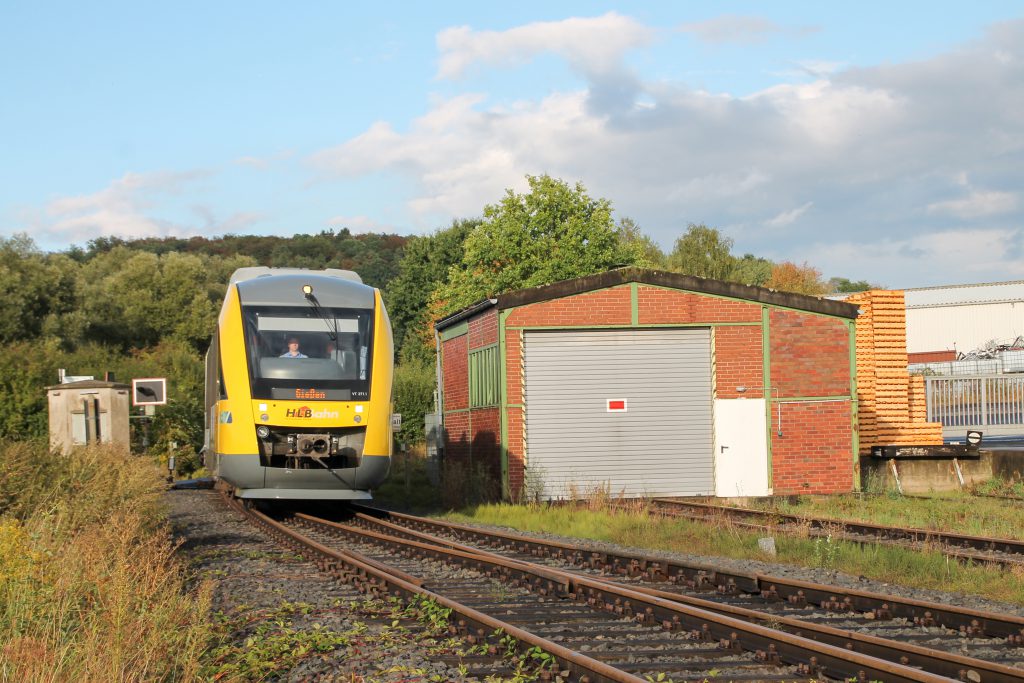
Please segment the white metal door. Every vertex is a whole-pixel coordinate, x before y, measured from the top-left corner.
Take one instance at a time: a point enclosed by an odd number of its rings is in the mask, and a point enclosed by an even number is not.
[[[715,399],[715,487],[717,497],[765,496],[770,494],[768,486],[768,455],[767,448],[765,399]]]
[[[554,498],[585,494],[605,486],[611,494],[629,497],[707,495],[714,491],[712,444],[710,329],[681,329],[556,331],[528,331],[525,336],[525,390],[528,475],[543,483],[543,497]]]

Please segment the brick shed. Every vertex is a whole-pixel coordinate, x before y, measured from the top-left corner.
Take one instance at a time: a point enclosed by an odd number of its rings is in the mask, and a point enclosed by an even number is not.
[[[623,496],[716,495],[725,497],[850,491],[854,486],[858,452],[854,325],[858,307],[847,303],[665,272],[628,268],[504,294],[437,321],[442,381],[441,401],[446,462],[486,472],[507,496],[569,497],[602,489]]]

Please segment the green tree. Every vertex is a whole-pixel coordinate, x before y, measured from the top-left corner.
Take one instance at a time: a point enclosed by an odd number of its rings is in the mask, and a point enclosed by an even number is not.
[[[685,234],[677,239],[668,260],[670,269],[683,274],[728,281],[733,273],[736,259],[731,254],[733,240],[720,234],[717,229],[690,223]]]
[[[775,264],[768,259],[758,257],[748,253],[735,260],[732,271],[728,279],[732,281],[748,285],[764,286],[770,278]]]
[[[410,443],[422,443],[425,439],[423,416],[434,409],[434,392],[436,385],[435,367],[433,363],[412,360],[401,364],[395,369],[394,382],[394,411],[403,415],[402,426],[398,434],[400,440]]]
[[[390,281],[384,293],[384,298],[392,323],[395,337],[396,353],[402,363],[409,361],[432,362],[434,351],[431,300],[433,293],[446,279],[451,268],[462,261],[464,242],[469,233],[482,222],[478,219],[453,220],[451,225],[430,235],[412,238],[406,243],[402,260],[399,264],[398,275]]]
[[[0,280],[3,284],[0,294],[0,343],[8,343],[16,340],[36,338],[42,333],[46,319],[67,314],[75,309],[77,264],[64,255],[44,255],[27,234],[17,234],[9,238],[0,238]]]
[[[838,277],[833,277],[827,283],[827,287],[831,292],[844,293],[860,292],[872,289],[882,289],[881,285],[874,285],[869,282],[864,280],[858,281],[852,281],[846,278]]]
[[[642,263],[642,255],[636,245],[622,244],[613,221],[611,204],[607,199],[592,199],[581,184],[571,186],[562,180],[544,176],[527,176],[530,191],[520,195],[509,189],[502,200],[485,208],[483,222],[467,236],[462,262],[450,269],[448,282],[436,291],[434,298],[439,313],[447,313],[459,310],[488,296],[516,289],[542,285],[604,271],[614,267]]]
[[[642,262],[637,262],[639,266],[663,269],[668,267],[667,257],[659,245],[652,240],[649,236],[643,233],[639,225],[632,218],[624,217],[618,222],[617,231],[621,243],[628,248],[636,248],[642,256]]]

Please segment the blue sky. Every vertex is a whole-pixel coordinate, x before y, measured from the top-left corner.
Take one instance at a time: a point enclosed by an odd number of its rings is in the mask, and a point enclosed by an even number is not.
[[[897,287],[1024,278],[1024,9],[1018,2],[858,4],[847,9],[831,3],[521,3],[499,8],[473,3],[347,5],[342,3],[37,3],[0,5],[0,237],[27,231],[44,250],[61,250],[102,234],[126,237],[316,232],[333,228],[420,234],[479,213],[509,188],[523,189],[525,174],[551,173],[612,201],[618,218],[629,216],[667,250],[690,222],[711,224],[736,241],[734,251],[814,265],[825,273]]]

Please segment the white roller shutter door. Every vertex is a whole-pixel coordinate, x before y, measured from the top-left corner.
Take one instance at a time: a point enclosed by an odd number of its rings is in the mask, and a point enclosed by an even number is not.
[[[639,496],[676,496],[714,494],[710,329],[688,329],[553,331],[528,331],[525,335],[525,392],[527,456],[530,476],[543,483],[545,498],[558,498],[591,491],[607,485],[612,495]],[[609,410],[609,401],[617,402],[625,400],[625,410]]]

